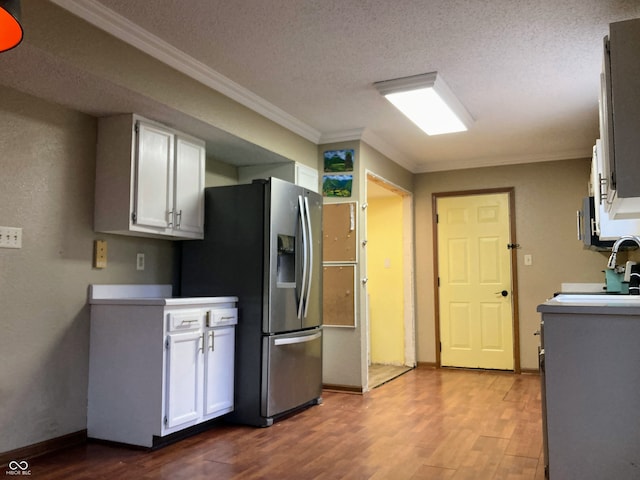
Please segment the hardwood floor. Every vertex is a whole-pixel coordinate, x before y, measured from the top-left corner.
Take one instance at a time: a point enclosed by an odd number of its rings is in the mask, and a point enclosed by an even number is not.
[[[221,424],[206,432],[153,452],[148,452],[93,443],[30,460],[32,478],[53,480],[140,479],[265,479],[291,480],[326,479],[416,480],[427,479],[543,479],[540,391],[538,376],[476,371],[418,368],[404,374],[364,395],[324,392],[324,404],[303,411],[268,428],[258,428]]]
[[[368,384],[369,390],[376,388],[401,375],[411,370],[411,367],[377,364],[371,364],[368,368]]]

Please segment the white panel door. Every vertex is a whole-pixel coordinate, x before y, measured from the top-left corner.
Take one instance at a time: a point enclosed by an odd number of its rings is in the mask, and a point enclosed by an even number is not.
[[[204,335],[201,330],[182,333],[168,334],[167,369],[165,427],[169,428],[196,420],[201,417],[201,400],[202,396],[201,385],[204,342]]]
[[[173,218],[172,212],[174,201],[173,197],[174,185],[173,173],[174,165],[174,136],[171,132],[143,122],[138,122],[136,166],[135,199],[133,224],[166,229],[172,228]]]
[[[182,231],[196,233],[204,233],[204,184],[205,162],[205,148],[203,143],[180,136],[176,138],[175,198],[175,229]]]

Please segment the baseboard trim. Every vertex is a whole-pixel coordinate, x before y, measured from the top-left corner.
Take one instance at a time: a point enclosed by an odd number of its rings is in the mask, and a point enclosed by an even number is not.
[[[363,394],[364,392],[362,387],[352,386],[347,385],[329,384],[323,384],[323,390],[336,392],[341,393],[359,394]]]
[[[522,374],[532,374],[539,375],[540,373],[539,369],[524,369],[524,368],[520,370]]]
[[[30,445],[0,454],[0,466],[5,467],[10,462],[14,460],[21,460],[30,459],[41,456],[45,454],[73,446],[83,444],[87,442],[87,429],[79,431]]]
[[[422,368],[437,369],[438,367],[436,363],[434,362],[417,362],[417,367],[415,368]]]

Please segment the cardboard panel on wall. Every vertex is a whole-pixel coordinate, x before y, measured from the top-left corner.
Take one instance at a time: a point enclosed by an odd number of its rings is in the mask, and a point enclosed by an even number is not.
[[[355,265],[325,265],[323,268],[323,325],[353,327],[355,327]]]
[[[323,204],[323,262],[357,262],[357,233],[356,229],[357,223],[357,210],[355,201],[354,202]]]

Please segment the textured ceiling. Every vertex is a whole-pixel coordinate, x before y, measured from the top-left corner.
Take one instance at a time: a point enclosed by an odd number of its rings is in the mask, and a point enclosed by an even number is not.
[[[178,49],[184,57],[198,61],[294,118],[316,142],[360,137],[405,167],[417,172],[589,156],[598,132],[597,109],[603,38],[610,22],[640,17],[639,0],[395,0],[152,0],[141,2],[126,0],[53,0],[66,9],[71,3],[97,6],[133,23],[137,29]],[[429,137],[408,121],[372,88],[373,82],[433,71],[439,72],[476,120],[469,132]]]

